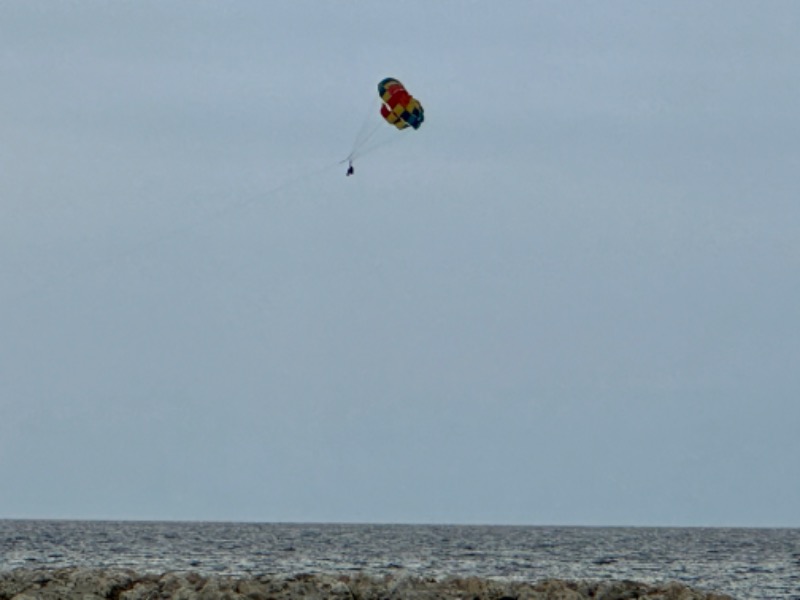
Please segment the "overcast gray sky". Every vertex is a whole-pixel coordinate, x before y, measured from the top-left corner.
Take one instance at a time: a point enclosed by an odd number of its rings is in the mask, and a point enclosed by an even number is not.
[[[0,11],[0,517],[535,524],[800,526],[800,119],[800,3],[792,1],[480,2],[432,0],[321,2],[51,2],[6,0]],[[378,147],[358,160],[353,178],[340,166],[361,127],[375,119],[376,84],[386,76],[398,77],[423,104],[427,119],[419,131],[378,130]]]

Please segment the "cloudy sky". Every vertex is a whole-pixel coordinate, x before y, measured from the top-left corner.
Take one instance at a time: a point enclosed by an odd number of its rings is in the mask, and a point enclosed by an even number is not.
[[[0,9],[0,517],[528,524],[800,526],[800,118],[800,4],[793,1],[551,2],[384,1],[66,2],[8,0]],[[426,108],[421,130],[398,132],[376,120],[376,83],[387,75],[400,79]],[[342,164],[360,130],[381,125],[349,179]]]

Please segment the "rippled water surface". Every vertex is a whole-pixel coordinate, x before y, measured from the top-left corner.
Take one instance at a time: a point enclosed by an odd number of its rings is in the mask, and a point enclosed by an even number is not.
[[[462,526],[354,525],[135,522],[31,521],[0,520],[0,568],[122,567],[151,572],[189,570],[207,574],[313,573],[326,572],[407,573],[413,575],[440,577],[452,575],[537,580],[547,578],[582,579],[629,579],[650,583],[676,580],[699,588],[727,593],[739,599],[800,600],[800,529],[590,528]]]

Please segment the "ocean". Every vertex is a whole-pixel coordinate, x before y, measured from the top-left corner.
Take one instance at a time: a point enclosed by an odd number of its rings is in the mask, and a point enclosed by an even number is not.
[[[406,574],[419,577],[474,576],[489,578],[536,581],[551,578],[574,580],[631,580],[649,583],[677,581],[699,589],[726,593],[740,600],[800,600],[800,529],[645,528],[416,525],[222,523],[182,522],[0,520],[0,572],[20,567],[53,569],[65,567],[128,568],[144,573],[191,571],[206,575],[237,575],[323,573]]]

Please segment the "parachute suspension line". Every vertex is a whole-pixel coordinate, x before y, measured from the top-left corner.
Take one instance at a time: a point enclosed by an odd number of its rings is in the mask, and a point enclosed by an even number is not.
[[[373,139],[375,135],[385,124],[380,122],[376,122],[363,137],[359,139],[357,145],[354,145],[353,149],[348,156],[348,160],[351,160],[366,153],[364,150],[368,143]]]
[[[375,131],[386,129],[387,136],[378,136],[378,138],[371,141],[374,143],[368,144],[369,139],[359,147],[359,149],[353,153],[350,159],[354,159],[365,155],[385,146],[396,143],[404,137],[389,129],[385,128],[385,124],[379,124]]]
[[[359,151],[375,134],[379,129],[383,123],[383,118],[375,118],[379,107],[382,102],[380,98],[374,98],[369,107],[354,141],[351,151],[343,162],[350,161],[360,154]]]

